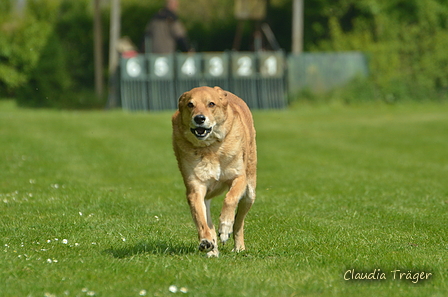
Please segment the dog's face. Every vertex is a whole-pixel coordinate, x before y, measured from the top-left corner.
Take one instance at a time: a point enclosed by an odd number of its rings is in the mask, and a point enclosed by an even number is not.
[[[220,139],[220,125],[223,124],[227,117],[227,100],[225,91],[217,87],[213,88],[207,87],[199,87],[185,93],[179,98],[179,111],[181,116],[182,124],[188,136],[188,138],[196,142],[196,140],[201,141],[210,140],[214,138]]]

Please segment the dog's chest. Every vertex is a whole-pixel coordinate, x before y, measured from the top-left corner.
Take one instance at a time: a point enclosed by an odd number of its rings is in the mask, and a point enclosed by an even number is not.
[[[204,182],[209,180],[222,181],[231,180],[240,175],[241,175],[241,170],[243,167],[242,160],[234,157],[223,155],[205,155],[207,156],[202,156],[194,168],[194,171],[197,178]]]

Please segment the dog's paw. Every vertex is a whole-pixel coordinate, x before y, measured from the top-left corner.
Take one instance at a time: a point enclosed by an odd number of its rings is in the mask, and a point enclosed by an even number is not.
[[[232,252],[241,253],[239,252],[245,251],[245,247],[244,246],[240,246],[238,247],[234,247],[232,250]]]
[[[215,247],[215,245],[210,241],[206,239],[202,239],[199,246],[199,250],[202,252],[208,252],[212,251]]]
[[[206,253],[208,254],[206,254],[207,258],[217,257],[215,258],[219,257],[219,252],[217,248],[214,248],[214,249]]]
[[[219,236],[222,244],[225,245],[229,238],[230,238],[230,234],[228,233],[220,233]]]

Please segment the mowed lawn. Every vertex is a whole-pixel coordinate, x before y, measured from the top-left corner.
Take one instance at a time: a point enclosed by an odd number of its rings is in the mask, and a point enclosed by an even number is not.
[[[171,147],[171,112],[155,113],[129,113],[118,111],[62,111],[17,109],[11,101],[0,101],[0,296],[327,296],[448,296],[448,104],[426,104],[339,106],[296,106],[286,111],[254,111],[259,157],[257,199],[246,220],[246,251],[239,254],[231,253],[231,244],[221,247],[221,258],[206,259],[197,249],[197,236],[184,195],[184,189]],[[215,223],[219,215],[222,197],[213,202]],[[358,280],[364,276],[377,280]]]

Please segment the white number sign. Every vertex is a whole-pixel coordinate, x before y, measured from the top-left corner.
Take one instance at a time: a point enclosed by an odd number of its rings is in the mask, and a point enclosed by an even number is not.
[[[252,60],[250,57],[246,56],[241,56],[237,61],[237,66],[238,66],[237,70],[237,74],[240,76],[248,76],[252,75],[253,70],[252,69]]]
[[[224,72],[223,61],[221,57],[212,57],[209,61],[209,72],[212,76],[217,77],[221,76]]]
[[[155,75],[159,77],[163,77],[167,75],[169,71],[169,65],[168,58],[164,57],[157,57],[154,63],[154,71]]]
[[[265,60],[264,65],[266,74],[267,74],[271,76],[276,75],[278,70],[277,67],[278,67],[277,63],[277,59],[275,56],[271,56]]]
[[[188,76],[192,76],[196,74],[196,66],[195,61],[193,57],[188,57],[183,64],[181,68],[182,73]]]
[[[139,64],[138,59],[134,58],[131,58],[127,61],[126,66],[126,70],[129,76],[132,77],[137,77],[141,74],[142,70],[140,63]]]

